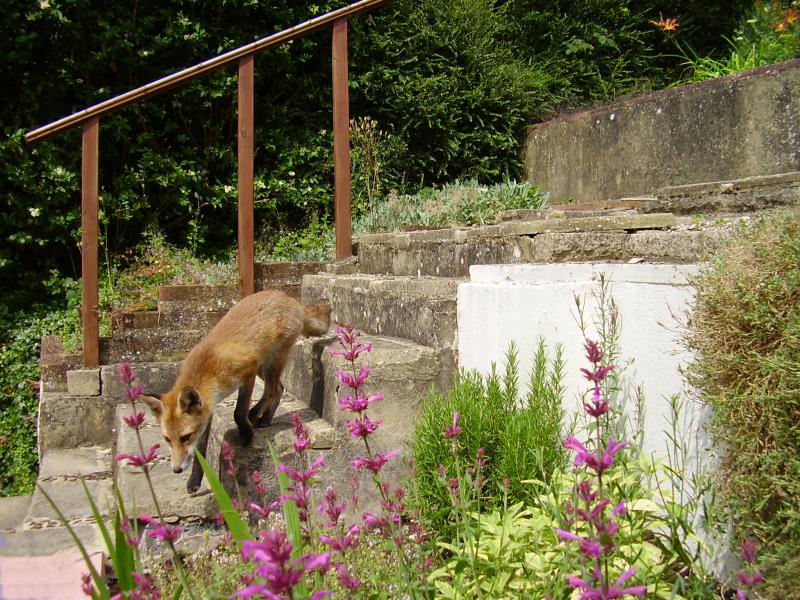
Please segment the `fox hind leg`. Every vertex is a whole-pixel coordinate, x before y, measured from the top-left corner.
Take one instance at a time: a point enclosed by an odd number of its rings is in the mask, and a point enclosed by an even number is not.
[[[280,352],[277,356],[273,356],[262,364],[260,368],[260,374],[264,382],[264,392],[261,399],[251,410],[249,416],[252,423],[257,427],[269,427],[280,403],[284,387],[279,379],[286,362],[286,358],[280,358]]]
[[[234,412],[234,420],[237,426],[239,433],[241,442],[243,446],[249,446],[252,442],[254,434],[252,422],[249,416],[248,410],[255,381],[255,373],[240,387]]]

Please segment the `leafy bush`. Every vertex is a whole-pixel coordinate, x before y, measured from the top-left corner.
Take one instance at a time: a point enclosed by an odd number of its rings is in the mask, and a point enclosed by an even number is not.
[[[698,296],[690,324],[689,343],[698,353],[689,370],[690,382],[697,387],[700,399],[714,410],[710,428],[716,440],[726,451],[719,472],[720,501],[725,517],[731,520],[738,540],[752,534],[763,543],[762,562],[771,598],[797,598],[796,577],[800,565],[795,551],[800,545],[800,442],[796,421],[800,406],[800,352],[800,213],[794,210],[763,219],[742,230],[695,281]]]
[[[459,439],[457,459],[467,464],[474,460],[479,448],[483,449],[487,464],[484,471],[485,484],[481,498],[489,508],[500,506],[507,492],[511,502],[532,501],[537,493],[536,487],[525,483],[531,480],[546,482],[565,465],[566,455],[561,443],[561,426],[563,415],[561,382],[563,363],[560,348],[552,361],[548,361],[545,343],[540,341],[527,393],[523,396],[520,388],[516,348],[512,345],[507,354],[505,370],[501,375],[494,371],[486,379],[476,372],[460,372],[447,394],[433,394],[422,406],[410,445],[416,468],[414,495],[424,520],[444,536],[451,534],[453,523],[449,522],[450,505],[447,487],[441,484],[440,477],[455,477],[451,443],[443,434],[457,412],[464,430]],[[445,465],[445,474],[440,474],[440,465]]]
[[[730,48],[728,57],[701,56],[689,47],[684,65],[690,72],[682,81],[694,82],[718,77],[792,59],[800,54],[800,16],[799,3],[795,2],[793,8],[784,8],[780,2],[755,2],[743,17],[732,38],[728,40]],[[683,50],[679,42],[678,47]]]
[[[0,496],[26,495],[32,492],[35,481],[38,461],[36,416],[38,407],[39,353],[41,336],[51,334],[68,334],[77,330],[79,324],[76,312],[69,310],[48,312],[41,307],[27,314],[2,314],[0,331],[0,427]]]

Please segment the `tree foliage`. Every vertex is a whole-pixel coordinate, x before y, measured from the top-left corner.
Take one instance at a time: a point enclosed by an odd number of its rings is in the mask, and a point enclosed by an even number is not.
[[[689,41],[701,49],[725,43],[716,34],[731,31],[743,0],[732,2],[601,0],[560,1],[552,0],[398,0],[350,22],[351,117],[373,117],[394,142],[382,163],[400,192],[468,177],[486,184],[521,175],[521,141],[526,126],[566,106],[577,106],[662,84],[670,65],[648,20],[661,9],[682,19]],[[52,268],[73,276],[78,274],[80,134],[74,130],[28,149],[21,133],[344,4],[347,0],[324,0],[311,4],[282,0],[266,3],[249,0],[190,0],[110,2],[103,0],[5,0],[0,30],[4,90],[0,97],[0,193],[2,197],[0,279],[6,288],[31,286]],[[230,68],[102,118],[100,140],[101,243],[110,256],[136,244],[142,231],[153,227],[163,230],[169,241],[209,254],[230,249],[236,235],[236,71]],[[256,224],[266,237],[307,223],[313,218],[329,220],[332,206],[330,31],[321,31],[260,55],[256,61]]]

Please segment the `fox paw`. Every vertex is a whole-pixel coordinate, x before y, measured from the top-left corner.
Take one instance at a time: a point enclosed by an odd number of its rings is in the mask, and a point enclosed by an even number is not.
[[[199,489],[201,484],[201,479],[197,478],[191,477],[187,482],[186,488],[188,493],[192,494],[196,493]]]
[[[254,432],[252,428],[245,429],[239,429],[239,435],[242,446],[248,446],[252,443],[254,436]]]

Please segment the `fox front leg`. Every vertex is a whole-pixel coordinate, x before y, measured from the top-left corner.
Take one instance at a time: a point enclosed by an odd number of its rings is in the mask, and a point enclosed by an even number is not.
[[[187,482],[187,491],[191,494],[195,493],[200,487],[203,476],[203,471],[199,461],[195,455],[190,476]],[[206,427],[199,438],[196,448],[205,459],[211,425],[211,418],[210,418]]]

